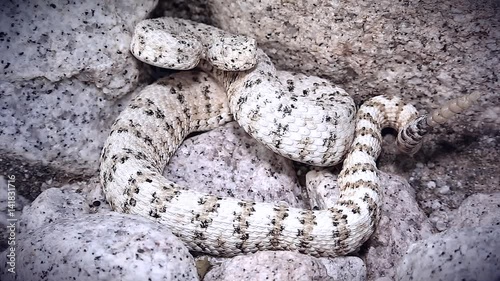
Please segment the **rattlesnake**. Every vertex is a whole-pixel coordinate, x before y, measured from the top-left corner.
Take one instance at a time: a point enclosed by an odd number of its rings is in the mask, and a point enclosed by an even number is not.
[[[418,149],[421,139],[430,127],[441,123],[470,106],[480,95],[474,94],[455,100],[428,116],[419,116],[415,108],[396,97],[377,96],[365,102],[356,113],[354,102],[344,90],[321,78],[286,72],[277,72],[268,57],[256,46],[255,41],[243,36],[235,36],[211,26],[178,19],[162,18],[146,20],[137,25],[131,45],[132,53],[141,60],[162,67],[177,69],[190,69],[199,64],[204,71],[183,71],[162,79],[144,89],[119,116],[113,125],[101,155],[100,178],[107,200],[116,211],[141,215],[166,225],[193,250],[221,256],[229,256],[262,250],[290,250],[317,256],[334,256],[347,254],[357,249],[372,234],[379,214],[380,202],[379,180],[375,163],[381,148],[381,127],[392,127],[398,130],[397,145],[406,153],[413,153]],[[182,140],[191,132],[209,130],[232,120],[232,115],[246,131],[273,151],[291,159],[312,165],[329,166],[339,163],[346,155],[338,181],[341,195],[335,206],[324,210],[309,210],[292,208],[282,203],[258,203],[230,198],[224,198],[191,191],[172,182],[160,174]]]

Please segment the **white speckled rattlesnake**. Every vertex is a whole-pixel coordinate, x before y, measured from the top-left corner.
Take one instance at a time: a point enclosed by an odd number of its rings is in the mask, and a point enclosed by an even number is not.
[[[181,72],[162,79],[144,89],[118,117],[105,144],[101,158],[100,177],[107,199],[115,210],[149,217],[167,226],[193,250],[215,255],[228,256],[261,250],[292,250],[316,256],[332,256],[343,255],[356,250],[372,233],[377,220],[380,205],[379,182],[375,161],[380,152],[381,128],[392,127],[398,130],[398,145],[404,151],[411,153],[416,151],[423,136],[430,127],[443,122],[468,107],[479,95],[474,94],[452,102],[428,117],[418,117],[414,106],[403,104],[399,98],[375,97],[364,103],[355,116],[355,106],[351,98],[342,90],[323,79],[285,72],[277,72],[267,56],[255,46],[255,42],[245,37],[230,35],[213,27],[177,19],[163,18],[143,21],[137,26],[131,46],[134,55],[145,62],[166,68],[189,69],[197,65],[202,58],[201,67],[216,78],[224,90],[207,73],[190,71]],[[336,205],[329,209],[315,211],[291,208],[279,203],[258,203],[218,197],[191,191],[177,185],[161,175],[162,170],[178,146],[189,133],[211,129],[231,120],[231,112],[244,130],[274,151],[294,160],[315,165],[327,166],[339,163],[346,155],[339,178],[340,197]]]

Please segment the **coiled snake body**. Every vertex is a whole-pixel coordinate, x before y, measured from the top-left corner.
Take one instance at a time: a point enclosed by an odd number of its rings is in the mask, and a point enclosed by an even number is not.
[[[399,98],[375,97],[364,103],[356,113],[353,101],[344,91],[321,78],[276,71],[268,57],[256,47],[254,41],[245,37],[228,34],[213,27],[179,19],[164,18],[143,21],[137,26],[131,46],[132,52],[139,59],[158,66],[176,69],[190,69],[199,64],[205,72],[188,71],[176,73],[145,88],[118,117],[105,144],[101,157],[100,178],[107,199],[115,210],[145,216],[166,225],[193,250],[221,256],[229,256],[262,250],[292,250],[316,256],[331,256],[344,255],[357,249],[373,233],[380,207],[380,187],[375,161],[380,152],[381,128],[392,127],[398,130],[398,146],[405,152],[413,153],[418,149],[421,139],[430,127],[444,122],[452,116],[467,108],[479,95],[474,94],[451,102],[430,116],[419,116],[413,106],[404,104]],[[338,181],[341,195],[335,206],[324,210],[309,210],[292,208],[280,203],[259,203],[198,193],[177,185],[162,176],[162,170],[183,139],[191,132],[209,130],[232,120],[232,115],[247,132],[275,152],[294,160],[314,165],[327,166],[334,165],[345,159]]]

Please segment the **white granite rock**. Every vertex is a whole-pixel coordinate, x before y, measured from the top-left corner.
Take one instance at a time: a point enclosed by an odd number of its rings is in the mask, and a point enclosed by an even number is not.
[[[41,162],[74,174],[91,174],[96,172],[98,168],[98,160],[103,143],[107,135],[113,119],[123,107],[105,100],[97,94],[99,90],[95,86],[76,80],[72,81],[66,80],[55,83],[37,79],[32,81],[8,82],[0,82],[0,103],[4,109],[0,111],[0,125],[3,129],[0,133],[0,149],[28,160]]]
[[[142,217],[111,212],[103,206],[92,206],[86,198],[87,192],[82,192],[83,186],[71,185],[58,189],[49,189],[43,193],[28,207],[24,209],[21,219],[21,231],[16,238],[16,269],[18,281],[31,280],[193,280],[198,280],[193,258],[184,244],[165,227]],[[0,273],[0,280],[13,280],[14,275],[2,269]],[[5,251],[0,258],[0,267],[7,268]],[[94,208],[100,208],[99,212],[92,214]]]
[[[0,52],[2,56],[0,63],[0,127],[0,150],[3,155],[34,161],[77,175],[95,173],[98,167],[98,157],[109,127],[126,100],[107,101],[121,97],[137,88],[140,74],[136,61],[129,52],[129,42],[134,25],[148,14],[156,4],[156,0],[140,1],[123,1],[104,4],[99,1],[62,2],[44,0],[40,1],[1,1],[0,6]]]
[[[106,213],[83,215],[77,218],[62,219],[26,233],[17,237],[16,264],[17,280],[131,280],[197,280],[197,275],[192,256],[182,242],[166,228],[145,218],[112,212]],[[6,278],[9,273],[4,271],[0,275],[1,279]],[[5,261],[0,261],[3,267]]]
[[[430,280],[470,280],[485,281],[500,280],[500,239],[500,226],[489,226],[466,228],[449,230],[443,233],[437,234],[427,239],[418,242],[412,245],[397,268],[396,280],[400,281],[407,280],[419,281]]]
[[[203,280],[208,281],[241,280],[287,280],[292,281],[305,280],[364,280],[366,274],[363,262],[358,257],[343,257],[334,259],[316,258],[298,253],[283,251],[264,251],[256,253],[224,260],[218,264],[215,264],[207,274]]]
[[[323,263],[327,270],[328,275],[332,278],[329,280],[361,281],[366,280],[367,273],[367,269],[365,263],[361,258],[353,256],[344,256],[346,257],[328,258],[320,258],[319,260]]]
[[[45,78],[47,83],[56,82],[70,78],[91,84],[113,97],[123,95],[136,87],[139,73],[134,60],[129,53],[130,33],[137,22],[144,18],[156,4],[155,0],[137,2],[130,0],[103,4],[98,1],[76,1],[62,2],[44,0],[40,1],[3,1],[0,5],[0,23],[1,29],[0,38],[3,42],[0,46],[2,55],[0,76],[2,81],[22,81]],[[42,95],[35,90],[32,95]],[[62,93],[65,89],[59,89]]]
[[[301,189],[298,183],[291,161],[274,153],[251,137],[235,122],[231,122],[225,125],[210,131],[185,140],[176,152],[163,172],[164,176],[185,187],[219,196],[227,196],[262,202],[285,202],[294,207],[305,207],[301,197]]]

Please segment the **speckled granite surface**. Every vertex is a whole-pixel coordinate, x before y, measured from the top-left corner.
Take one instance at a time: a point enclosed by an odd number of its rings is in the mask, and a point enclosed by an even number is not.
[[[29,208],[25,209],[21,218],[21,231],[16,238],[16,279],[12,273],[1,270],[0,277],[3,280],[129,280],[198,280],[192,256],[182,242],[166,228],[145,218],[106,211],[92,213],[82,188],[78,186],[67,186],[62,189],[50,189],[43,193]],[[0,259],[1,268],[6,268],[6,254],[1,254]]]
[[[26,193],[39,193],[41,184],[54,178],[61,180],[65,177],[77,178],[91,175],[97,171],[97,160],[109,126],[129,97],[120,98],[137,88],[140,82],[141,72],[136,61],[129,53],[128,47],[132,30],[136,22],[145,17],[156,5],[156,1],[125,1],[103,5],[98,1],[92,1],[60,3],[49,1],[1,1],[0,6],[0,69],[0,171],[4,174],[18,174],[18,188]]]
[[[2,53],[1,68],[1,80],[15,81],[35,79],[46,79],[53,82],[74,78],[83,82],[88,82],[113,98],[127,93],[136,86],[139,74],[133,59],[129,56],[128,51],[130,36],[128,31],[132,30],[136,23],[147,15],[155,5],[156,1],[122,1],[105,5],[92,1],[77,1],[64,3],[55,1],[3,1],[0,7],[1,17],[0,53]],[[36,87],[31,95],[42,95],[43,91],[38,94]],[[79,91],[70,91],[76,95]]]
[[[319,281],[338,280],[347,280],[358,281],[365,280],[366,270],[362,260],[356,257],[344,257],[336,259],[317,258],[297,253],[289,252],[263,251],[252,254],[241,256],[226,260],[209,271],[203,280],[209,281],[252,280],[277,280],[300,281],[315,280]]]
[[[433,236],[428,239],[420,241],[409,248],[408,252],[403,258],[397,269],[396,280],[490,280],[496,280],[500,279],[500,241],[497,239],[500,234],[500,229],[497,225],[496,227],[471,227],[454,230],[451,229],[445,232]]]

